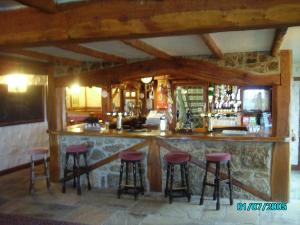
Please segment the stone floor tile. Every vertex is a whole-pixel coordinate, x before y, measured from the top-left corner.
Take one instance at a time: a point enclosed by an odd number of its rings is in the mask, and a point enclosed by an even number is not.
[[[298,200],[292,200],[291,202],[287,204],[287,210],[269,211],[260,212],[261,216],[260,217],[260,225],[271,224],[275,223],[288,224],[295,224],[299,225],[300,223],[300,201]]]
[[[239,224],[259,225],[259,220],[260,212],[258,211],[238,211],[237,208],[236,204],[232,205],[234,206],[230,206],[226,207],[226,211],[225,214],[226,214],[223,221],[228,223],[231,222]]]
[[[145,216],[143,215],[137,215],[130,213],[126,210],[120,210],[118,211],[117,211],[113,214],[110,217],[110,218],[103,222],[101,225],[140,225]]]
[[[290,198],[295,200],[297,200],[295,199],[300,200],[300,171],[292,171],[291,178],[290,194]]]
[[[141,225],[182,225],[213,225],[213,222],[202,221],[198,219],[183,218],[177,217],[167,216],[149,215],[141,222]]]
[[[210,209],[205,208],[205,205],[203,211],[202,215],[201,220],[208,223],[219,222],[224,220],[225,216],[225,208],[223,207],[218,211],[214,209],[208,208]]]
[[[110,210],[105,210],[102,208],[93,207],[93,206],[82,205],[82,206],[68,214],[69,215],[64,218],[65,221],[81,223],[92,225],[98,225],[102,223],[110,217],[114,212]]]
[[[127,211],[130,213],[132,213],[138,215],[143,215],[145,216],[149,214],[155,214],[159,213],[166,203],[162,203],[161,201],[146,199],[148,200],[139,201],[132,207]]]
[[[161,216],[170,217],[175,217],[191,219],[199,219],[202,217],[203,213],[203,209],[204,207],[198,205],[192,204],[187,203],[189,202],[183,203],[174,202],[171,204],[165,204],[159,209],[159,213]]]
[[[236,210],[236,204],[240,202],[249,204],[256,201],[235,199],[233,207],[229,205],[228,199],[221,199],[221,207],[220,211],[215,211],[216,202],[211,200],[211,198],[206,198],[203,206],[199,206],[199,202],[200,196],[193,196],[189,204],[185,198],[176,198],[172,204],[168,204],[168,199],[164,197],[162,193],[146,193],[135,201],[132,195],[122,195],[121,199],[117,199],[115,190],[104,190],[94,189],[87,191],[86,186],[82,185],[82,196],[77,195],[76,190],[72,188],[72,183],[68,183],[67,191],[64,195],[61,191],[61,183],[53,183],[50,194],[47,190],[44,182],[36,182],[36,191],[33,195],[29,195],[28,190],[28,171],[24,170],[4,177],[0,177],[0,212],[4,213],[24,215],[32,217],[36,217],[77,222],[88,224],[121,225],[163,225],[167,224],[178,225],[244,225],[248,224],[263,225],[300,225],[300,200],[293,200],[288,204],[288,211],[267,211],[263,212],[259,211],[242,212]],[[299,190],[296,190],[298,195]]]

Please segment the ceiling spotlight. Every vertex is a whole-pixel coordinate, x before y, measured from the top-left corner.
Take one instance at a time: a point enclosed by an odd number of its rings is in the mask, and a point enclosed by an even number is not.
[[[152,77],[143,77],[145,78],[141,78],[141,81],[145,84],[147,84],[151,82],[152,81]]]

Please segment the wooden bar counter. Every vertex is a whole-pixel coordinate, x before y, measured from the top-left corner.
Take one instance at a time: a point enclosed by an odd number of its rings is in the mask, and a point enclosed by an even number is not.
[[[253,199],[257,197],[266,200],[272,200],[272,171],[273,155],[276,150],[276,144],[289,142],[288,138],[282,137],[272,137],[265,133],[258,134],[236,135],[225,135],[221,133],[197,133],[187,134],[175,133],[170,131],[163,133],[157,130],[119,131],[114,130],[104,131],[84,129],[84,126],[74,125],[62,131],[50,131],[52,135],[58,136],[58,147],[60,174],[61,179],[64,162],[64,153],[66,146],[71,144],[88,143],[90,147],[89,162],[92,173],[93,186],[100,188],[107,188],[116,189],[119,173],[119,166],[118,153],[123,150],[143,151],[146,155],[144,165],[146,186],[148,191],[161,192],[163,189],[165,181],[165,171],[163,157],[166,152],[179,150],[189,152],[192,156],[190,165],[191,189],[193,194],[199,194],[200,193],[203,174],[205,154],[209,152],[229,152],[232,156],[233,180],[235,197]],[[226,197],[228,191],[227,189],[223,189],[222,194]],[[225,174],[221,173],[221,178],[226,178]],[[214,173],[214,168],[210,168],[210,172]]]
[[[190,134],[186,133],[178,133],[173,131],[161,132],[159,130],[143,129],[135,131],[123,130],[119,131],[114,129],[110,129],[109,131],[101,131],[98,129],[84,129],[82,125],[76,125],[70,126],[65,130],[61,131],[53,131],[50,133],[61,135],[89,136],[113,137],[134,138],[145,138],[143,139],[152,138],[165,139],[188,140],[194,140],[217,141],[230,141],[262,142],[286,142],[290,140],[285,137],[275,137],[271,136],[269,132],[263,132],[255,134],[253,133],[249,133],[245,135],[227,135],[220,132],[200,133],[194,132]]]

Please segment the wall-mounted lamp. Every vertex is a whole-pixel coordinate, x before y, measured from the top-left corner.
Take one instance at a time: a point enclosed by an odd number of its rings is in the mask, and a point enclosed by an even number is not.
[[[136,92],[134,91],[131,92],[131,97],[136,97]]]
[[[141,81],[145,84],[147,84],[151,82],[152,81],[152,77],[145,77],[141,78]]]
[[[107,98],[108,96],[108,92],[107,91],[102,89],[101,94],[101,95],[103,98]]]
[[[81,87],[80,86],[79,84],[73,84],[70,88],[71,94],[79,94],[80,92]]]
[[[6,83],[8,86],[8,92],[15,93],[23,93],[27,91],[28,84],[28,80],[26,76],[21,74],[10,74],[12,75],[8,75],[5,77]]]

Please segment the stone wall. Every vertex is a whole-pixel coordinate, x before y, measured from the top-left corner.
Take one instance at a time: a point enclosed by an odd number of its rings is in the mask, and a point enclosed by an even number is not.
[[[241,69],[252,72],[261,74],[268,73],[279,73],[280,69],[279,57],[274,57],[270,56],[269,52],[245,52],[243,53],[229,53],[224,55],[224,59],[220,60],[217,59],[212,56],[199,56],[187,57],[187,58],[207,60],[221,66],[234,68]],[[72,65],[56,64],[54,72],[55,76],[76,75],[89,71],[107,68],[118,66],[117,64],[108,62],[87,62],[80,65]],[[144,61],[142,60],[129,60],[128,63],[133,63],[137,61]],[[149,60],[148,58],[144,60]]]
[[[96,162],[128,148],[143,141],[143,139],[124,138],[102,137],[95,137],[73,136],[61,136],[60,141],[60,147],[61,151],[60,155],[61,169],[61,178],[63,175],[63,165],[65,165],[65,152],[66,146],[73,144],[88,143],[92,146],[89,151],[88,160],[90,165]],[[120,164],[120,160],[116,160],[100,168],[93,170],[91,174],[92,182],[92,187],[115,189],[118,187],[118,183]],[[148,180],[144,176],[145,186],[148,190]],[[144,148],[139,150],[143,152],[147,155],[147,147]],[[86,179],[82,175],[81,179],[83,183],[86,183]],[[147,165],[147,158],[146,156],[143,165]],[[144,174],[147,174],[147,167],[144,167]],[[71,161],[68,162],[71,163]]]
[[[54,68],[54,76],[58,77],[60,76],[73,75],[77,75],[90,71],[102,69],[112,67],[116,65],[116,64],[108,62],[85,62],[85,63],[78,65],[70,65],[60,64],[56,64]]]
[[[46,110],[45,111],[45,118],[44,122],[32,123],[0,127],[0,165],[0,170],[4,170],[10,168],[26,163],[30,162],[30,157],[28,153],[28,149],[35,147],[48,147],[49,143],[47,131],[48,127],[46,115]],[[27,75],[29,84],[32,85],[47,85],[47,76]],[[5,77],[0,75],[0,83],[5,83]],[[45,110],[46,108],[46,93],[45,96],[44,100],[45,106]]]
[[[252,188],[265,194],[270,195],[271,191],[270,185],[271,163],[273,144],[271,143],[235,142],[223,142],[201,141],[189,141],[173,140],[167,142],[172,145],[173,145],[182,150],[190,153],[193,158],[201,160],[205,159],[205,154],[213,152],[226,152],[232,154],[231,165],[232,176],[244,184]],[[191,193],[198,195],[201,193],[202,184],[202,180],[204,176],[204,170],[195,165],[191,164],[189,165],[190,172]],[[235,186],[234,187],[234,198],[251,199],[255,199],[255,197],[241,189]],[[228,185],[221,185],[221,196],[228,196]],[[206,191],[206,196],[212,196],[212,188],[208,187]],[[161,158],[167,152],[164,148],[161,152]],[[213,180],[213,175],[209,173],[208,179]],[[222,171],[227,173],[226,167],[223,167]],[[166,167],[165,165],[163,174],[165,179],[165,171]]]
[[[219,151],[232,153],[232,173],[234,178],[240,181],[244,184],[270,196],[270,178],[271,156],[273,147],[273,143],[269,143],[221,142],[197,141],[188,141],[170,140],[168,143],[188,152],[196,159],[203,160],[206,153],[211,152],[217,152]],[[64,161],[64,152],[67,145],[87,142],[91,144],[89,156],[89,164],[92,164],[113,154],[143,141],[143,139],[137,139],[106,137],[63,136],[60,139],[60,145],[62,153],[60,157],[63,169]],[[91,175],[92,181],[94,187],[103,188],[117,189],[120,163],[117,159],[111,163],[92,171]],[[204,170],[192,164],[189,165],[190,175],[191,190],[194,195],[199,195],[202,187],[202,182]],[[234,186],[234,197],[245,199],[256,199],[254,196]],[[164,189],[166,172],[166,166],[163,161],[163,157],[167,150],[161,148],[161,161],[163,178],[162,189]],[[221,185],[221,194],[223,197],[228,195],[228,189],[227,185]],[[144,175],[147,175],[147,156],[144,161]],[[212,188],[207,187],[206,196],[212,196]],[[149,190],[149,184],[148,179],[144,177],[146,189]],[[144,147],[141,151],[147,153],[148,147]],[[82,182],[86,182],[86,178],[82,175]],[[212,179],[211,174],[208,179]],[[61,177],[62,175],[62,170],[61,168]]]
[[[224,59],[220,60],[217,59],[212,57],[213,56],[207,57],[203,56],[195,57],[191,57],[194,59],[203,59],[213,63],[215,63],[220,66],[233,68],[240,69],[251,72],[261,74],[269,74],[273,73],[275,74],[280,72],[280,60],[279,56],[275,57],[270,56],[270,52],[245,52],[241,53],[230,53],[224,54]]]

